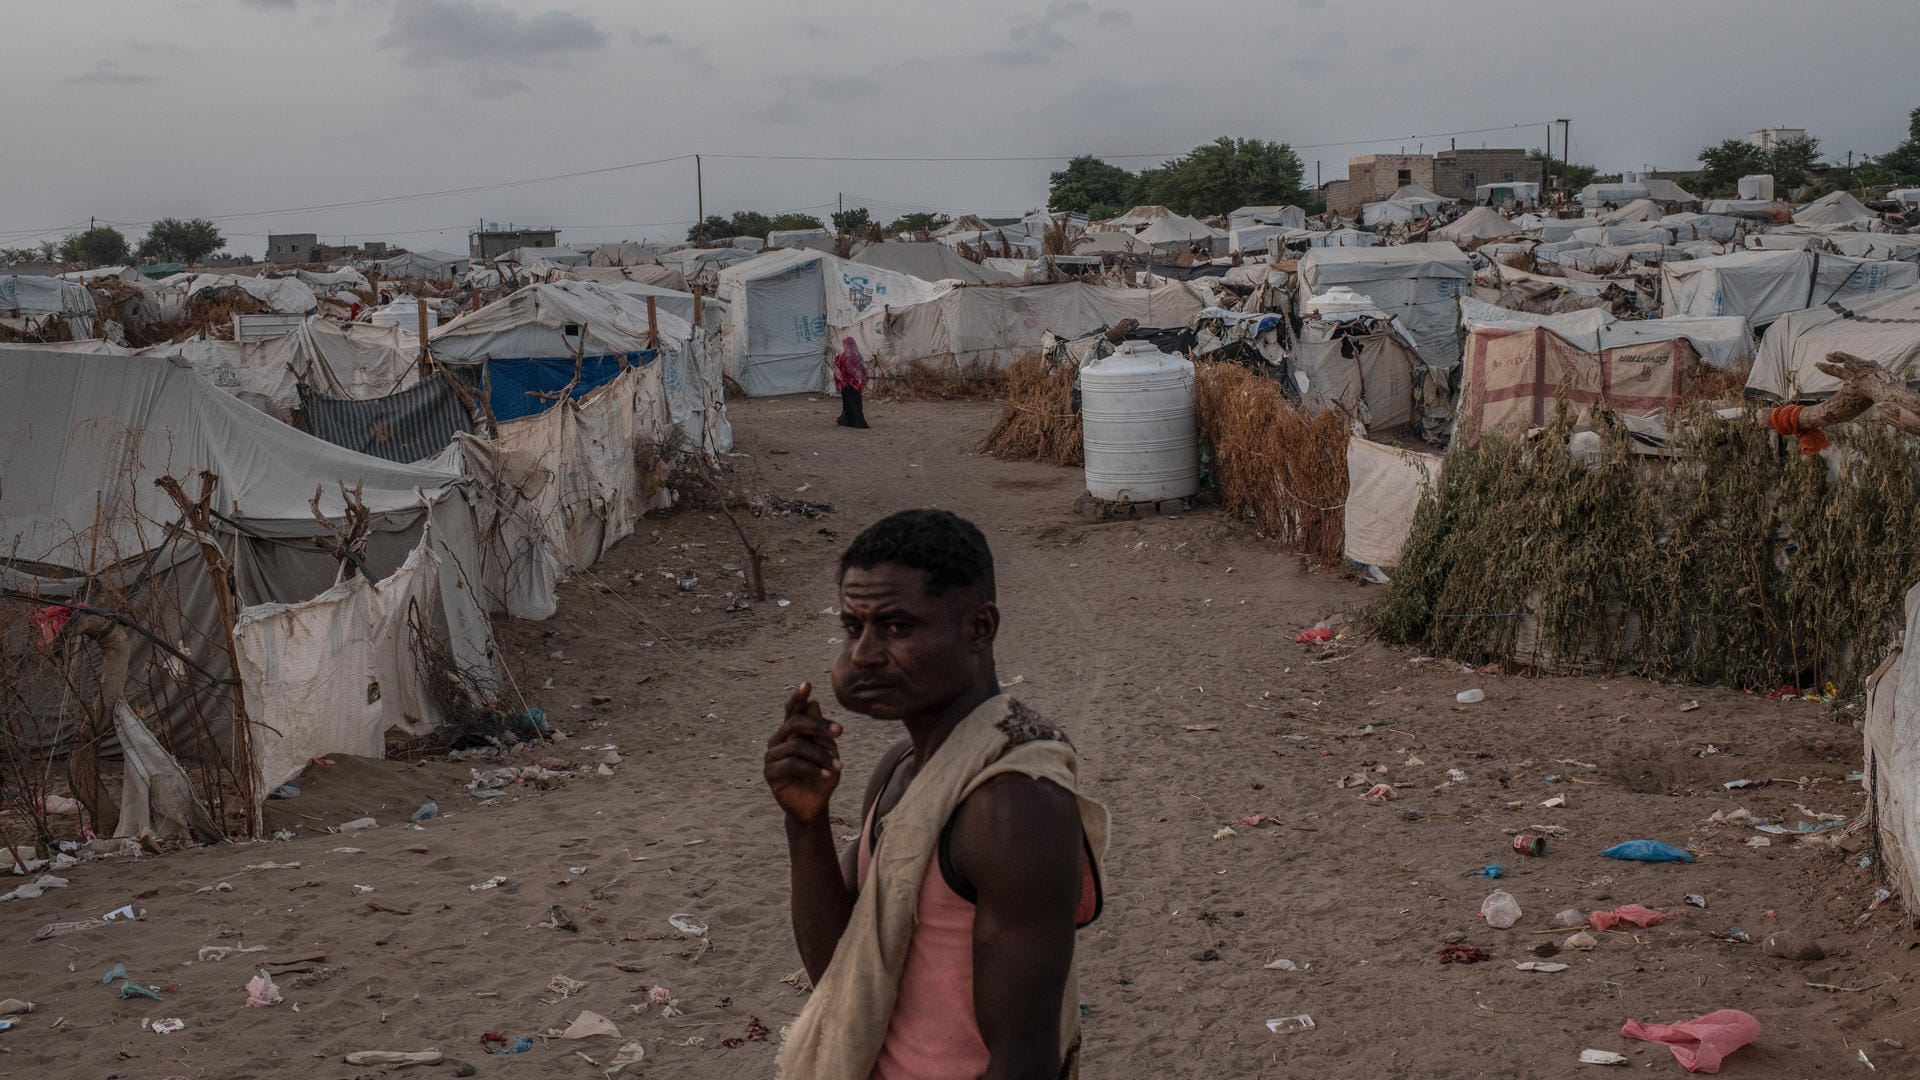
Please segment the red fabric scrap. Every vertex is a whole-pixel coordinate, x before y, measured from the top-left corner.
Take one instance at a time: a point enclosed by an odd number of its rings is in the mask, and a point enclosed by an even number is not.
[[[1798,436],[1801,455],[1815,455],[1831,444],[1830,440],[1821,430],[1800,427],[1800,418],[1804,405],[1787,405],[1772,409],[1769,416],[1770,425],[1775,432],[1785,437]]]
[[[1481,948],[1460,944],[1443,946],[1435,954],[1439,959],[1441,964],[1471,964],[1490,960],[1490,954]]]
[[[1318,627],[1301,633],[1295,637],[1294,642],[1302,644],[1324,643],[1333,640],[1334,634],[1332,629],[1325,627]]]
[[[39,635],[39,649],[44,652],[51,649],[60,632],[71,618],[75,608],[63,605],[51,605],[34,611],[30,616],[30,622]]]
[[[1680,912],[1664,913],[1636,904],[1626,904],[1612,911],[1595,911],[1590,914],[1589,921],[1596,930],[1604,932],[1622,923],[1627,923],[1643,929],[1680,916]]]
[[[1649,1024],[1629,1018],[1620,1032],[1626,1038],[1667,1044],[1678,1062],[1689,1072],[1717,1073],[1723,1060],[1735,1051],[1756,1041],[1761,1032],[1760,1022],[1753,1016],[1740,1010],[1722,1009],[1702,1017],[1669,1025]]]

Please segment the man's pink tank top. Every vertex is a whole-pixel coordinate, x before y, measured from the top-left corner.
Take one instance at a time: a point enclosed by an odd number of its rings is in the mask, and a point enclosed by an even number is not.
[[[976,1022],[973,993],[973,930],[975,907],[952,890],[941,872],[938,858],[930,858],[918,898],[916,924],[886,1037],[872,1075],[873,1080],[975,1080],[990,1067],[990,1054]],[[857,882],[864,889],[870,870],[873,811],[870,807],[858,841]]]

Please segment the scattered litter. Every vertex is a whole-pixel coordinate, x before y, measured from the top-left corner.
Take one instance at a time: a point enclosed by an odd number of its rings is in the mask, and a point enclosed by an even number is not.
[[[105,925],[105,921],[97,919],[55,922],[41,927],[34,933],[33,940],[39,941],[51,939],[82,931],[94,929]]]
[[[564,999],[585,989],[587,984],[581,981],[573,979],[563,974],[556,974],[549,983],[546,989],[550,992],[557,994]]]
[[[333,853],[346,854],[360,854],[365,852],[365,849],[354,847],[338,847],[331,850]]]
[[[434,801],[428,800],[421,803],[409,818],[411,822],[421,822],[433,819],[439,814],[439,809]]]
[[[1714,939],[1730,943],[1745,944],[1752,944],[1753,940],[1749,933],[1736,926],[1725,931],[1715,932],[1710,935]]]
[[[128,979],[125,963],[116,963],[102,975],[100,981],[102,985],[110,985],[116,981]]]
[[[50,889],[67,887],[69,883],[68,879],[49,874],[40,876],[35,882],[23,884],[0,896],[0,902],[37,899]]]
[[[269,1007],[282,1003],[283,998],[279,988],[273,981],[266,969],[262,968],[247,984],[248,999],[247,1003],[248,1007]]]
[[[1212,833],[1212,839],[1217,840],[1227,839],[1239,835],[1231,826],[1223,826]]]
[[[125,1000],[136,998],[145,998],[157,1001],[161,1000],[161,996],[155,989],[134,983],[130,979],[121,985],[120,999]]]
[[[379,827],[377,821],[370,817],[361,817],[344,823],[338,826],[334,831],[338,833],[350,833],[371,829]]]
[[[1580,1052],[1578,1061],[1583,1064],[1589,1064],[1611,1066],[1626,1066],[1630,1064],[1630,1060],[1623,1055],[1614,1052],[1595,1049],[1585,1049]]]
[[[1462,944],[1446,945],[1435,952],[1441,964],[1472,964],[1490,960],[1490,954],[1480,948]]]
[[[1754,821],[1754,817],[1751,812],[1743,808],[1738,808],[1731,811],[1716,811],[1707,819],[1709,823],[1741,825],[1751,825]]]
[[[572,866],[567,869],[569,874],[575,876],[583,875],[588,872],[588,866]]]
[[[1723,1009],[1699,1018],[1668,1025],[1649,1024],[1629,1019],[1620,1031],[1623,1037],[1667,1044],[1678,1062],[1689,1071],[1717,1072],[1725,1057],[1758,1039],[1761,1032],[1760,1022],[1750,1014],[1735,1009]]]
[[[484,1032],[479,1039],[486,1053],[500,1055],[528,1053],[536,1044],[532,1036],[522,1036],[511,1039],[505,1035],[493,1032]]]
[[[551,905],[546,920],[536,925],[546,928],[569,932],[578,933],[578,927],[575,921],[565,909],[559,905]]]
[[[1556,759],[1555,763],[1559,764],[1588,769],[1597,769],[1598,765],[1594,763],[1589,763],[1583,762],[1573,759]]]
[[[351,887],[355,894],[367,894],[375,891],[375,886],[364,884],[356,884]]]
[[[1565,795],[1556,795],[1539,803],[1539,806],[1546,808],[1565,808],[1569,804]]]
[[[1312,644],[1330,642],[1334,637],[1334,631],[1330,628],[1322,626],[1299,633],[1293,640],[1298,644]]]
[[[1361,797],[1363,801],[1377,805],[1390,801],[1395,797],[1394,789],[1391,785],[1383,784],[1375,784]]]
[[[1581,931],[1570,936],[1561,944],[1565,947],[1581,951],[1590,951],[1597,947],[1598,942],[1591,934]]]
[[[1764,779],[1739,778],[1722,783],[1723,788],[1729,790],[1763,787],[1768,786],[1771,781]]]
[[[1629,861],[1650,862],[1695,862],[1693,855],[1686,851],[1663,842],[1651,840],[1629,840],[1607,849],[1601,853],[1603,857]]]
[[[668,921],[675,929],[688,936],[703,937],[708,934],[709,928],[707,923],[689,914],[675,914]]]
[[[1516,963],[1517,970],[1544,973],[1556,973],[1570,969],[1570,965],[1563,963],[1539,961],[1528,961]]]
[[[1237,819],[1232,823],[1239,826],[1252,828],[1267,824],[1281,824],[1281,818],[1270,814],[1256,814]]]
[[[282,863],[268,861],[257,864],[249,864],[243,868],[242,873],[251,872],[290,869],[297,869],[301,867],[301,863],[297,861]]]
[[[1265,970],[1275,970],[1292,972],[1300,970],[1299,966],[1290,959],[1280,958],[1263,965]]]
[[[1316,1025],[1310,1015],[1302,1014],[1294,1016],[1266,1020],[1266,1026],[1270,1032],[1276,1034],[1289,1034],[1313,1029]]]
[[[101,917],[102,922],[126,921],[137,921],[145,917],[145,909],[136,909],[130,904],[105,913]]]
[[[1472,688],[1456,693],[1456,701],[1461,704],[1473,704],[1483,702],[1486,696],[1484,690],[1477,688]]]
[[[747,1042],[752,1041],[766,1042],[771,1032],[760,1020],[757,1016],[751,1016],[744,1033],[739,1036],[728,1037],[721,1040],[721,1045],[729,1049],[737,1048]]]
[[[1605,932],[1623,923],[1642,928],[1648,928],[1661,922],[1680,917],[1678,912],[1665,913],[1636,904],[1628,904],[1610,911],[1593,911],[1589,917],[1589,921],[1595,930]]]
[[[1857,1049],[1857,1053],[1860,1061],[1868,1067],[1870,1071],[1877,1072],[1877,1068],[1868,1057],[1863,1049]]]
[[[216,962],[224,960],[230,956],[267,951],[267,946],[224,946],[204,945],[198,950],[197,960],[203,962]]]
[[[1497,889],[1484,899],[1479,911],[1489,926],[1498,929],[1509,929],[1519,921],[1522,912],[1517,900],[1504,890]]]
[[[1557,912],[1552,921],[1553,927],[1564,928],[1583,927],[1589,924],[1587,914],[1578,909],[1570,908]]]
[[[1690,700],[1679,707],[1679,711],[1684,712],[1689,712],[1694,711],[1700,708],[1700,703],[1696,700]]]
[[[152,1032],[164,1035],[178,1032],[184,1029],[186,1025],[182,1019],[176,1018],[165,1018],[152,1021],[149,1028]]]
[[[582,1011],[569,1025],[564,1031],[559,1032],[557,1037],[564,1040],[574,1040],[598,1037],[620,1038],[617,1026],[610,1020],[600,1014],[590,1011]]]
[[[1760,848],[1772,846],[1769,838],[1765,836],[1756,836],[1749,838],[1746,842],[1746,846]]]
[[[444,1054],[435,1048],[416,1052],[363,1051],[346,1054],[343,1059],[344,1063],[355,1066],[376,1067],[402,1067],[414,1065],[438,1065],[445,1060]]]
[[[268,794],[267,798],[271,800],[280,800],[296,798],[301,794],[300,789],[292,783],[287,783],[276,788]]]
[[[1491,879],[1498,879],[1504,876],[1503,867],[1495,862],[1476,869],[1471,869],[1462,872],[1461,876],[1476,877]]]
[[[622,1045],[608,1064],[606,1072],[610,1076],[617,1074],[627,1066],[640,1064],[644,1059],[645,1052],[643,1043],[637,1040]]]
[[[507,883],[509,879],[503,875],[495,875],[480,883],[474,884],[469,886],[470,891],[483,891],[496,888]]]
[[[1697,894],[1685,894],[1684,901],[1687,905],[1702,909],[1707,908],[1708,904],[1704,896]]]
[[[37,1007],[34,1002],[13,998],[0,1000],[0,1016],[10,1016],[31,1013]]]
[[[1468,780],[1468,774],[1463,770],[1457,768],[1453,768],[1448,770],[1447,774],[1449,781],[1456,783],[1464,782]]]

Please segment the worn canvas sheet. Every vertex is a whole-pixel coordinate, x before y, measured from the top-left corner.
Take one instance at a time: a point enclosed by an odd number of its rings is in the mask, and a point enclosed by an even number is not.
[[[1300,284],[1307,292],[1319,296],[1335,285],[1345,285],[1372,300],[1383,312],[1395,316],[1416,342],[1422,361],[1441,368],[1457,367],[1461,359],[1460,332],[1457,298],[1471,290],[1473,275],[1468,257],[1451,243],[1429,242],[1385,247],[1312,249],[1299,263]]]
[[[1662,315],[1739,315],[1758,328],[1785,313],[1909,287],[1920,281],[1920,270],[1913,263],[1868,260],[1812,251],[1741,251],[1719,256],[1666,264],[1662,269]]]
[[[1349,560],[1390,570],[1397,567],[1423,493],[1437,488],[1444,459],[1440,456],[1405,450],[1356,437],[1348,440],[1347,461],[1349,489],[1344,516],[1344,553]]]
[[[1897,649],[1870,681],[1866,704],[1864,784],[1871,796],[1879,850],[1884,856],[1886,873],[1909,911],[1920,902],[1920,646],[1920,585],[1906,595],[1904,649]]]
[[[327,397],[302,385],[301,396],[305,427],[310,434],[339,446],[391,461],[416,462],[435,456],[447,446],[455,433],[473,431],[472,416],[461,395],[448,380],[457,376],[449,374],[419,383],[394,395],[361,401]],[[467,388],[468,397],[478,388]]]
[[[900,371],[916,362],[954,373],[1003,369],[1024,355],[1039,352],[1041,336],[1049,330],[1061,338],[1075,338],[1132,317],[1144,328],[1189,327],[1207,304],[1199,291],[1181,281],[1149,289],[1123,289],[1074,282],[1046,285],[955,289],[931,301],[869,317],[857,325],[855,335],[863,354],[882,372]]]
[[[1684,338],[1588,352],[1544,328],[1515,329],[1476,327],[1469,335],[1466,379],[1462,392],[1462,426],[1470,431],[1514,437],[1545,423],[1563,395],[1579,415],[1601,402],[1624,414],[1644,415],[1673,407],[1681,391],[1686,364],[1695,354]]]

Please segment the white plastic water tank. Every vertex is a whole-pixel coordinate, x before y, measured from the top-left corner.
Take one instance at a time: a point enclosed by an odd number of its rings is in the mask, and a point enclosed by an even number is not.
[[[1087,363],[1080,371],[1086,485],[1089,494],[1100,500],[1142,502],[1191,497],[1199,491],[1199,460],[1194,402],[1194,365],[1187,359],[1161,352],[1148,342],[1124,341],[1113,354]]]
[[[1740,178],[1737,183],[1738,195],[1741,200],[1752,201],[1772,201],[1774,197],[1774,178],[1769,174],[1756,174]]]
[[[391,303],[373,310],[368,321],[374,325],[383,326],[396,326],[408,330],[418,330],[418,301],[409,297],[400,297]],[[436,304],[430,302],[427,307],[427,328],[430,332],[438,326],[438,313]]]

